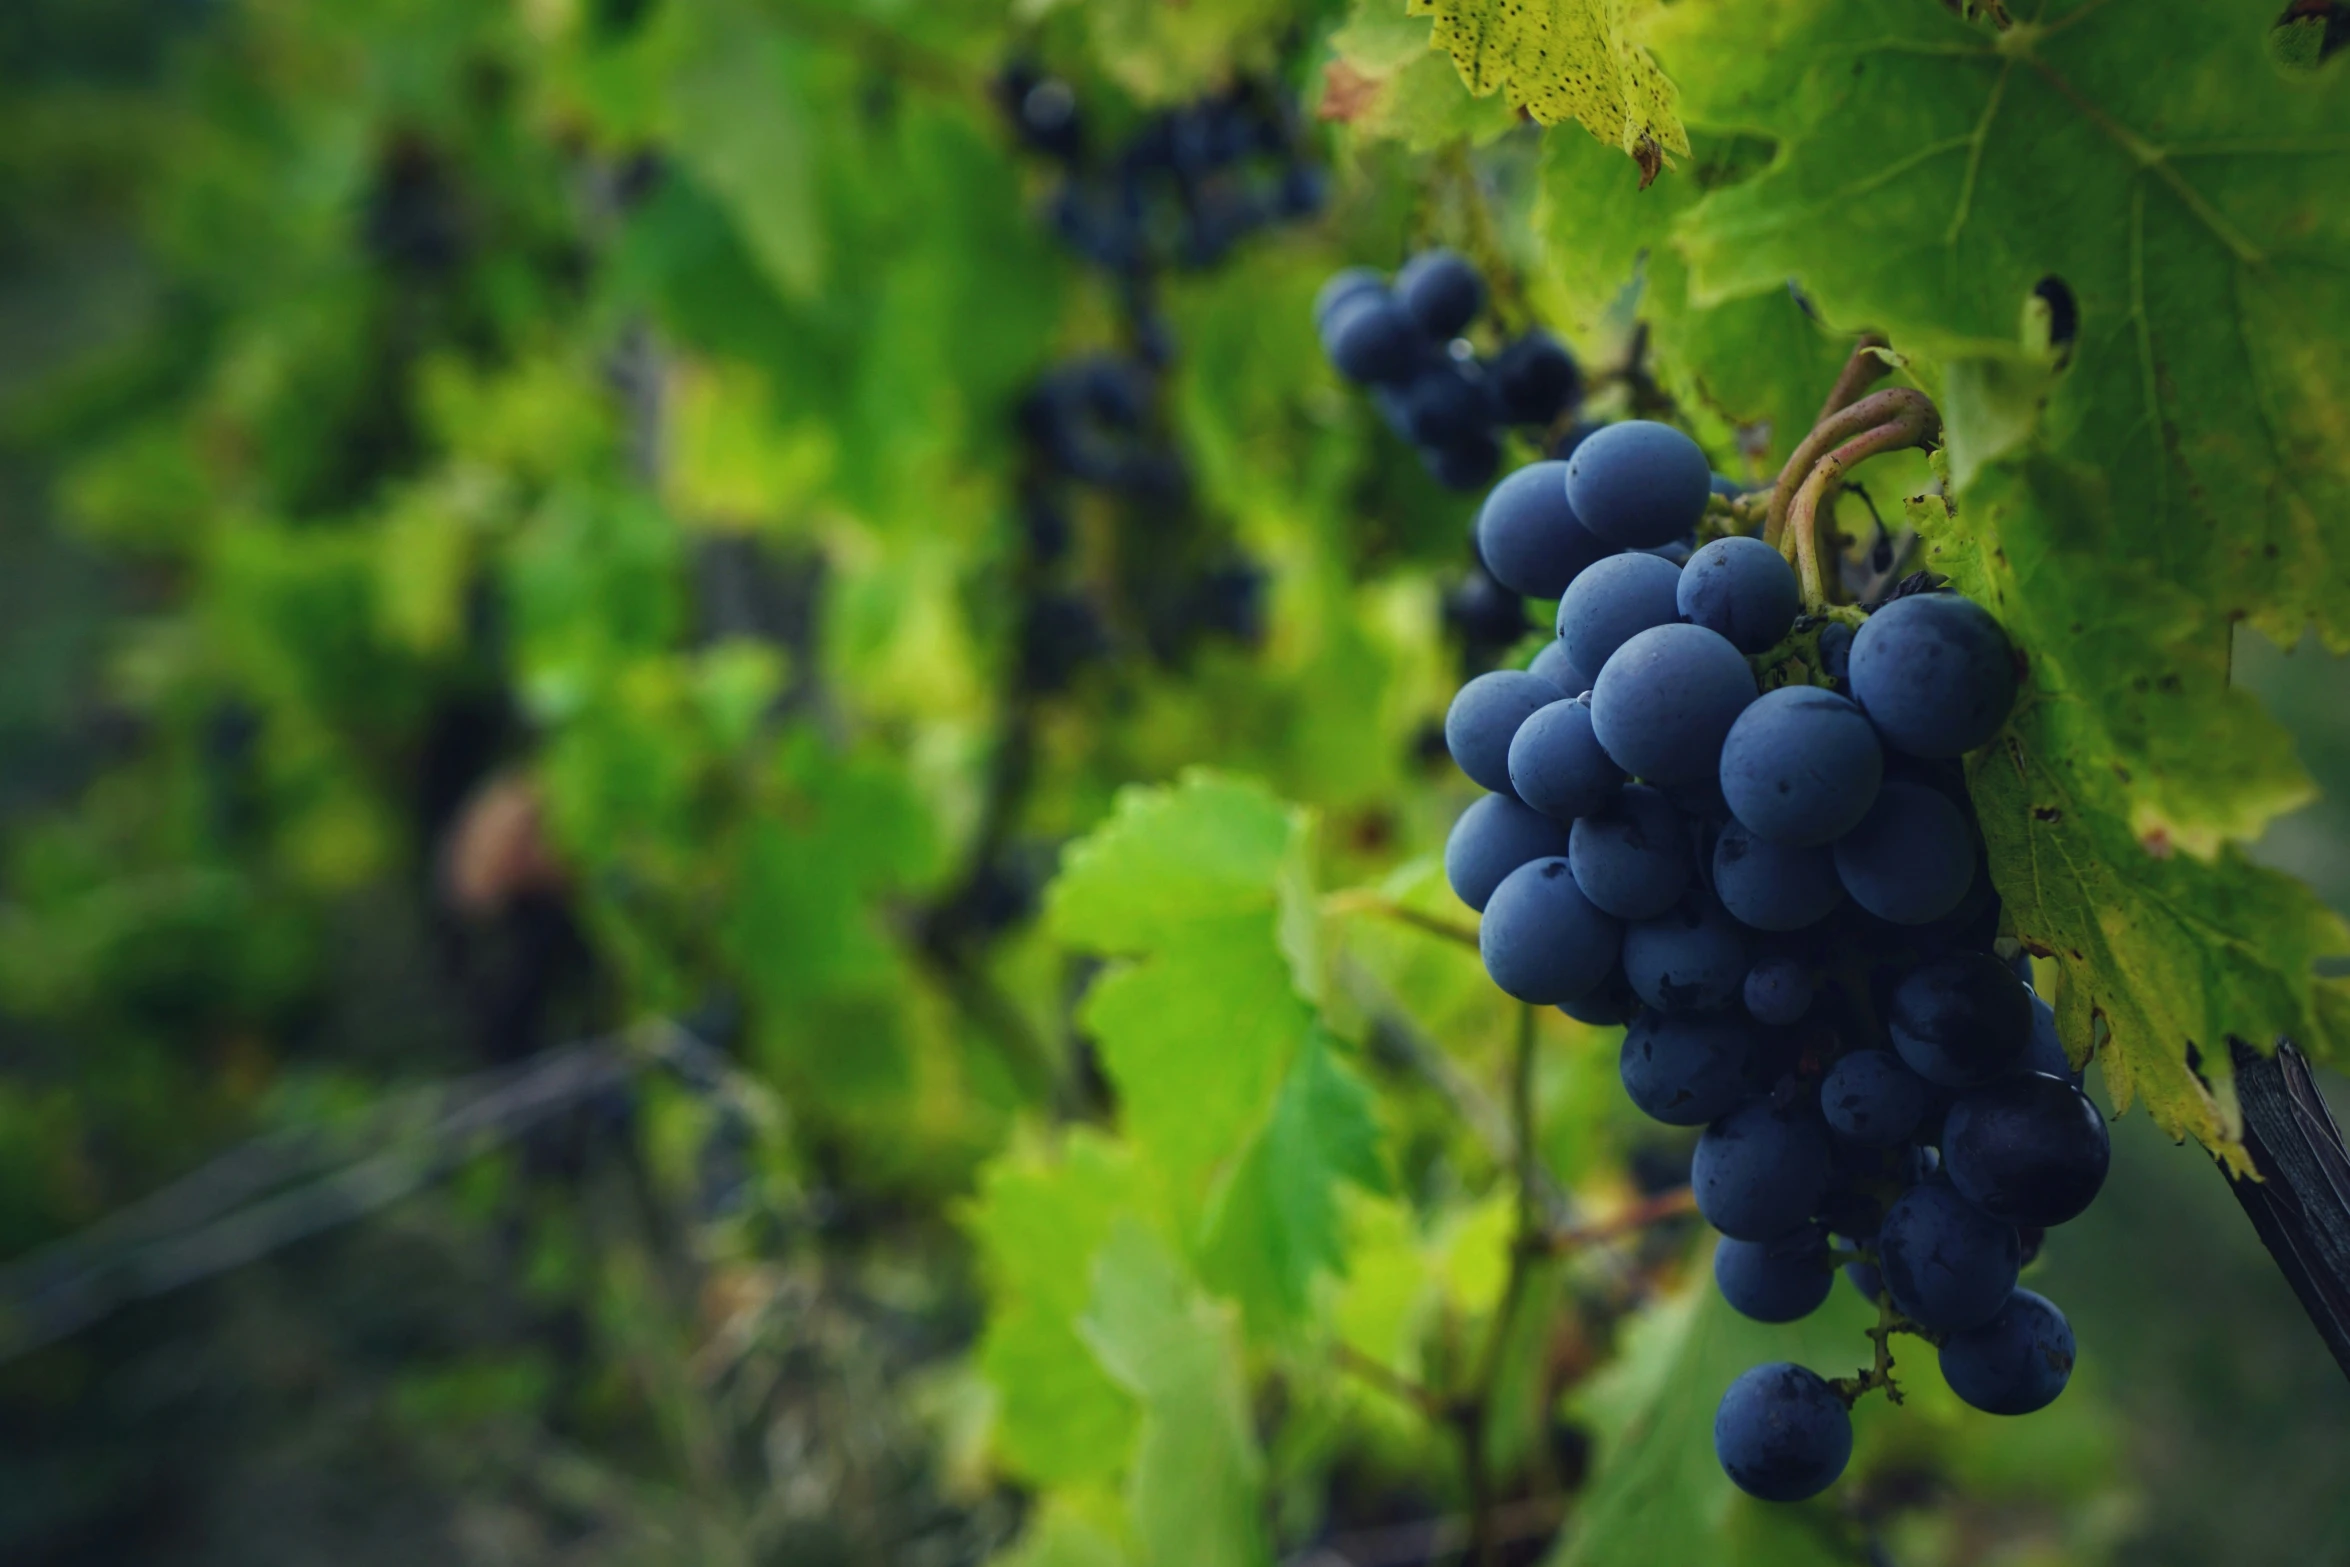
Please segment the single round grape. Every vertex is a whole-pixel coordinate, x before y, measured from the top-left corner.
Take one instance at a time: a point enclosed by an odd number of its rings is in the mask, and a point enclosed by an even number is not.
[[[1480,928],[1480,948],[1489,976],[1506,994],[1533,1004],[1562,1004],[1587,995],[1613,972],[1620,956],[1622,924],[1591,905],[1576,886],[1565,857],[1553,857],[1524,864],[1505,878],[1488,901]]]
[[[1488,794],[1473,802],[1458,818],[1445,844],[1444,863],[1448,884],[1465,905],[1481,912],[1504,877],[1531,860],[1565,855],[1570,845],[1568,827],[1505,795]]]
[[[2079,1088],[2086,1074],[2072,1066],[2058,1033],[2054,1011],[2049,1003],[2035,995],[2032,999],[2033,1017],[2031,1040],[2017,1069],[2061,1078]]]
[[[1591,1026],[1611,1026],[1628,1024],[1641,1012],[1641,1003],[1623,976],[1619,965],[1589,993],[1557,1004],[1558,1010],[1568,1017]]]
[[[1331,364],[1348,380],[1367,385],[1399,382],[1410,376],[1426,356],[1430,346],[1403,307],[1387,294],[1360,293],[1336,306],[1323,325],[1323,344]]]
[[[1588,699],[1580,695],[1546,705],[1525,720],[1512,740],[1508,760],[1511,782],[1521,800],[1563,823],[1605,811],[1618,799],[1625,776],[1599,745],[1592,731]]]
[[[1815,1373],[1790,1361],[1757,1365],[1739,1376],[1726,1392],[1716,1414],[1714,1433],[1718,1461],[1729,1478],[1745,1492],[1767,1502],[1797,1502],[1819,1494],[1841,1476],[1850,1460],[1853,1438],[1849,1412],[1840,1395]]]
[[[1485,293],[1484,281],[1474,265],[1456,251],[1435,248],[1410,258],[1395,276],[1393,292],[1423,331],[1440,340],[1453,338],[1463,331],[1483,308]]]
[[[1714,1259],[1714,1278],[1725,1301],[1743,1316],[1769,1324],[1799,1321],[1824,1303],[1836,1277],[1829,1260],[1826,1232],[1818,1225],[1808,1225],[1768,1241],[1747,1241],[1725,1238],[1717,1243]]]
[[[1426,448],[1450,448],[1487,432],[1487,393],[1458,364],[1448,358],[1437,357],[1422,365],[1401,389],[1400,410],[1407,438]]]
[[[1899,925],[1925,925],[1960,908],[1975,880],[1977,859],[1969,827],[1958,807],[1938,790],[1903,782],[1884,783],[1860,823],[1834,844],[1833,852],[1839,877],[1856,904],[1880,918]],[[1608,734],[1595,686],[1595,725],[1605,745]]]
[[[1317,293],[1313,306],[1313,320],[1318,330],[1323,329],[1340,306],[1357,298],[1386,292],[1386,284],[1381,274],[1373,268],[1357,266],[1342,269],[1328,278]]]
[[[1744,653],[1759,655],[1785,636],[1802,606],[1796,575],[1778,550],[1754,537],[1730,536],[1705,544],[1689,557],[1676,590],[1682,618],[1718,633]]]
[[[1655,790],[1635,784],[1621,789],[1605,810],[1576,819],[1571,833],[1569,857],[1579,886],[1596,905],[1620,918],[1635,920],[1654,918],[1670,909],[1687,889],[1694,868],[1684,818]]]
[[[1542,460],[1514,471],[1493,488],[1480,510],[1475,527],[1476,546],[1489,571],[1513,589],[1535,598],[1559,598],[1582,571],[1615,549],[1587,532],[1566,501],[1563,463]]]
[[[1736,817],[1763,839],[1804,847],[1827,845],[1863,821],[1879,790],[1883,769],[1882,749],[1864,714],[1851,702],[1817,686],[1784,686],[1762,694],[1742,710],[1724,740],[1719,777],[1725,798]]]
[[[1567,349],[1548,332],[1536,327],[1501,349],[1489,366],[1488,384],[1492,388],[1496,409],[1507,423],[1543,427],[1580,400],[1582,388],[1581,371]]]
[[[1691,532],[1702,519],[1711,484],[1711,468],[1698,444],[1678,429],[1653,421],[1629,420],[1601,427],[1574,449],[1567,481],[1570,500],[1587,527],[1604,539],[1632,548],[1660,545]]]
[[[1471,779],[1492,792],[1514,795],[1508,772],[1509,747],[1520,725],[1543,707],[1560,700],[1564,694],[1546,680],[1526,672],[1502,670],[1481,674],[1464,685],[1451,702],[1445,721],[1446,745],[1455,762]]]
[[[1490,483],[1500,464],[1501,448],[1498,440],[1490,430],[1477,430],[1454,442],[1422,448],[1421,454],[1424,467],[1440,485],[1457,492],[1468,492],[1482,489]]]
[[[2013,1288],[2020,1268],[2020,1243],[2014,1227],[1982,1214],[1948,1185],[1928,1183],[1911,1187],[1887,1211],[1876,1241],[1882,1275],[1897,1307],[1923,1326],[1942,1331],[1962,1331],[1990,1320]]]
[[[1645,1003],[1662,1011],[1716,1011],[1734,1006],[1742,996],[1744,979],[1752,960],[1749,934],[1711,895],[1692,889],[1666,914],[1627,925],[1621,942],[1625,975]]]
[[[1595,732],[1611,756],[1629,773],[1652,783],[1675,784],[1706,778],[1718,768],[1723,740],[1740,712],[1755,699],[1755,680],[1743,656],[1716,634],[1697,626],[1659,625],[1630,638],[1600,669],[1592,691]]]
[[[1842,1271],[1849,1284],[1866,1300],[1874,1304],[1885,1291],[1880,1270],[1873,1265],[1862,1261],[1853,1261],[1845,1264]]]
[[[1992,1217],[2011,1224],[2044,1227],[2064,1223],[2086,1210],[2101,1188],[2110,1164],[2110,1138],[2103,1118],[2088,1097],[2061,1077],[2018,1073],[1959,1096],[1946,1117],[1942,1147],[1951,1183],[1963,1197]]]
[[[2021,1415],[2036,1412],[2054,1401],[2066,1387],[2076,1358],[2074,1334],[2061,1311],[2039,1294],[2018,1287],[1987,1323],[1947,1336],[1939,1351],[1940,1370],[1947,1384],[1966,1404],[1992,1414]]]
[[[1983,744],[1999,729],[2014,704],[2018,684],[2012,648],[1997,621],[1979,605],[1953,592],[1928,592],[1897,599],[1873,613],[1856,634],[1849,654],[1849,678],[1854,695],[1890,745],[1909,754],[1930,758],[1956,757]]]
[[[1619,1055],[1620,1077],[1628,1097],[1645,1115],[1670,1126],[1698,1126],[1716,1120],[1761,1090],[1769,1051],[1756,1026],[1732,1014],[1666,1014],[1644,1009],[1628,1025]]]
[[[1591,690],[1591,678],[1575,665],[1563,642],[1554,638],[1543,646],[1527,666],[1527,671],[1548,680],[1562,692],[1569,696],[1585,695]]]
[[[1819,922],[1843,902],[1845,895],[1830,852],[1824,848],[1804,848],[1764,841],[1734,819],[1719,833],[1712,856],[1713,890],[1732,915],[1751,928],[1773,932],[1795,931]]]
[[[1701,1136],[1692,1159],[1691,1184],[1698,1210],[1718,1231],[1738,1239],[1763,1240],[1787,1233],[1809,1219],[1832,1174],[1828,1133],[1809,1107],[1794,1103],[1781,1108],[1768,1100],[1753,1100],[1715,1121]]]
[[[1689,542],[1682,540],[1672,540],[1664,544],[1643,549],[1637,552],[1651,555],[1664,560],[1678,568],[1686,567],[1692,555],[1692,548]]]
[[[1981,1085],[2015,1068],[2025,1057],[2032,1032],[2032,996],[2003,964],[1986,952],[1949,953],[1910,970],[1894,988],[1887,1010],[1888,1030],[1903,1061],[1925,1080],[1951,1089]]]
[[[1758,959],[1748,972],[1741,989],[1748,1013],[1761,1023],[1772,1026],[1790,1026],[1800,1021],[1810,1008],[1816,991],[1816,976],[1810,965],[1786,954],[1774,954]]]
[[[1557,630],[1577,667],[1598,672],[1622,645],[1640,632],[1679,620],[1674,591],[1681,571],[1670,563],[1637,551],[1609,555],[1584,567],[1563,590],[1557,610]]]
[[[1930,1087],[1891,1053],[1877,1050],[1851,1051],[1836,1062],[1821,1082],[1820,1095],[1823,1114],[1831,1129],[1841,1136],[1863,1145],[1890,1146],[1910,1136],[1925,1113]]]

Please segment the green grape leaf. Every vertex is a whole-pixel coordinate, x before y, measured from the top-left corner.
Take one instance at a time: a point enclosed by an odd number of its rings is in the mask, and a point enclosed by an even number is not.
[[[1269,912],[1203,918],[1143,960],[1114,969],[1095,982],[1079,1018],[1096,1040],[1104,1068],[1116,1089],[1123,1128],[1150,1157],[1187,1209],[1204,1202],[1212,1175],[1246,1143],[1307,1036],[1314,1014],[1296,992]]]
[[[1085,998],[1080,1020],[1096,1039],[1105,1071],[1117,1089],[1123,1126],[1189,1209],[1206,1202],[1211,1177],[1255,1132],[1308,1032],[1314,1014],[1297,989],[1280,944],[1282,891],[1302,850],[1303,819],[1257,785],[1196,772],[1174,787],[1122,791],[1109,820],[1070,849],[1047,897],[1047,920],[1063,941],[1091,950],[1142,954],[1102,975]]]
[[[2124,771],[2127,821],[2142,840],[2208,854],[2308,795],[2285,734],[2226,681],[2231,627],[2246,618],[2289,644],[2312,619],[2336,646],[2350,641],[2350,284],[2338,260],[2350,243],[2350,86],[2343,73],[2286,74],[2266,54],[2274,6],[2161,0],[2130,6],[2067,0],[1997,33],[1931,5],[1803,0],[1769,7],[1708,3],[1674,7],[1657,36],[1694,124],[1770,137],[1777,153],[1760,174],[1709,194],[1674,229],[1700,301],[1774,290],[1796,277],[1831,321],[1879,329],[1945,379],[1961,502],[1982,478],[1976,459],[2028,460],[2020,437],[2079,476],[2053,495],[2006,491],[2002,539],[2045,564],[2019,591],[2038,630],[2033,657],[2058,661]],[[2052,361],[2044,286],[2078,311],[2068,365],[2037,388],[2014,368]],[[1981,360],[2004,367],[2005,396],[1960,395]]]
[[[1464,83],[1478,98],[1498,94],[1542,125],[1576,121],[1600,141],[1631,155],[1648,181],[1672,158],[1688,154],[1688,138],[1675,109],[1675,87],[1635,37],[1635,5],[1627,0],[1407,0],[1409,14],[1435,18],[1429,43],[1450,55]]]
[[[1129,1150],[1082,1128],[1069,1136],[1056,1162],[1034,1146],[1017,1146],[987,1166],[966,1219],[990,1285],[990,1309],[977,1360],[1000,1400],[996,1437],[1004,1457],[1015,1472],[1039,1484],[1060,1485],[1111,1481],[1125,1468],[1139,1420],[1136,1402],[1086,1350],[1077,1325],[1092,1298],[1092,1263],[1123,1219],[1144,1205],[1142,1185]]]
[[[1338,1192],[1342,1181],[1383,1193],[1389,1185],[1369,1089],[1334,1058],[1331,1040],[1317,1029],[1309,1036],[1275,1098],[1272,1110],[1207,1215],[1201,1267],[1209,1283],[1237,1298],[1252,1316],[1297,1318],[1306,1312],[1313,1280],[1319,1272],[1343,1273],[1345,1256]]]
[[[719,5],[697,9],[693,35],[667,88],[675,154],[705,187],[723,199],[770,281],[787,296],[806,299],[817,292],[825,273],[828,226],[821,220],[816,163],[817,146],[803,107],[788,40],[739,6]]]
[[[2285,1034],[2321,1058],[2350,1048],[2350,1039],[2323,999],[2316,961],[2350,951],[2350,928],[2305,885],[2226,846],[2210,857],[2150,852],[2128,829],[2119,774],[2127,769],[2087,694],[2068,687],[2069,668],[2054,658],[2033,658],[2032,679],[2007,732],[1972,760],[1970,781],[2008,918],[2031,950],[2057,959],[2064,977],[2056,995],[2060,1032],[2077,1060],[2097,1041],[2107,1086],[2122,1109],[2139,1099],[2172,1137],[2191,1135],[2242,1168],[2226,1041],[2232,1036],[2264,1044]],[[1907,513],[1927,545],[1927,563],[2002,618],[2028,647],[2043,644],[2034,584],[2056,571],[2028,527],[2011,545],[2005,525],[2018,512],[2066,493],[2068,475],[2001,466],[1985,472],[1956,515],[1936,497],[1913,499]]]
[[[1166,1247],[1136,1224],[1118,1227],[1092,1267],[1092,1300],[1079,1328],[1100,1364],[1138,1403],[1141,1417],[1127,1483],[1130,1532],[1147,1567],[1253,1567],[1270,1559],[1262,1515],[1262,1473],[1236,1335],[1227,1313],[1200,1297]]]
[[[1748,138],[1693,131],[1691,160],[1683,176],[1643,191],[1635,169],[1582,137],[1547,137],[1533,225],[1543,244],[1544,265],[1532,284],[1538,304],[1591,356],[1600,348],[1619,354],[1628,344],[1628,303],[1648,327],[1648,366],[1722,470],[1751,483],[1766,482],[1808,430],[1851,347],[1851,333],[1838,333],[1810,315],[1786,287],[1703,302],[1689,298],[1689,266],[1671,242],[1675,221],[1713,189],[1749,176],[1768,161],[1768,145]],[[1626,287],[1637,279],[1637,300],[1627,300]]]
[[[1120,792],[1110,818],[1067,852],[1047,899],[1047,919],[1060,940],[1092,950],[1117,953],[1145,950],[1186,934],[1194,925],[1234,914],[1275,912],[1294,859],[1303,853],[1304,817],[1257,784],[1195,770],[1173,788],[1131,788]]]

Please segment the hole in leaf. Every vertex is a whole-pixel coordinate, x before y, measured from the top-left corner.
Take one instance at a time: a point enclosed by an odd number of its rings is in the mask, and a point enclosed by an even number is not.
[[[2291,0],[2270,30],[2268,41],[2272,58],[2287,71],[2313,72],[2350,43],[2350,7],[2339,0]]]
[[[2070,286],[2060,277],[2050,274],[2039,280],[2031,289],[2035,303],[2032,312],[2044,330],[2047,347],[2060,366],[2069,361],[2072,347],[2079,335],[2080,317],[2077,298]]]

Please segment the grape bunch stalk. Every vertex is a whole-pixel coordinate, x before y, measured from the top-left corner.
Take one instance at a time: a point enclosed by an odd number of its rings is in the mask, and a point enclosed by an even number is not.
[[[1557,602],[1557,637],[1524,668],[1480,674],[1457,693],[1444,724],[1451,757],[1486,793],[1457,821],[1444,855],[1451,887],[1483,916],[1478,941],[1489,976],[1508,995],[1595,1024],[1624,1024],[1620,1079],[1637,1108],[1663,1124],[1702,1128],[1690,1174],[1696,1207],[1720,1234],[1714,1277],[1730,1306],[1765,1323],[1796,1321],[1824,1303],[1839,1272],[1880,1308],[1871,1366],[1837,1379],[1788,1362],[1751,1368],[1723,1394],[1715,1429],[1718,1458],[1734,1483],[1759,1498],[1795,1502],[1829,1487],[1850,1460],[1852,1403],[1877,1388],[1899,1402],[1890,1338],[1913,1333],[1938,1346],[1942,1376],[1969,1405],[1998,1414],[2028,1414],[2058,1397],[2074,1364],[2074,1336],[2059,1309],[2017,1281],[2048,1229],[2084,1212],[2106,1178],[2108,1135],[2002,922],[1960,761],[1999,732],[2018,694],[2016,651],[1987,610],[1917,573],[1871,608],[1838,603],[1823,573],[1830,498],[1846,471],[1873,454],[1939,440],[1933,404],[1908,388],[1858,396],[1874,361],[1863,349],[1768,498],[1709,503],[1714,477],[1697,442],[1669,425],[1633,419],[1598,428],[1564,461],[1534,462],[1494,486],[1475,524],[1481,558],[1508,589]],[[1670,545],[1703,537],[1682,564]]]

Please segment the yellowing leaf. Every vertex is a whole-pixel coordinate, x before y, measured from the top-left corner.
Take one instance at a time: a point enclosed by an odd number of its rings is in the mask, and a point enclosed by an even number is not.
[[[1928,563],[1999,615],[2033,653],[2030,684],[2008,732],[1974,759],[1969,778],[2008,918],[2027,945],[2056,959],[2063,977],[2056,994],[2060,1033],[2077,1058],[2097,1039],[2107,1085],[2122,1108],[2139,1099],[2172,1137],[2193,1136],[2231,1161],[2240,1161],[2226,1041],[2232,1035],[2263,1045],[2285,1034],[2321,1058],[2350,1047],[2322,997],[2316,961],[2350,951],[2350,929],[2300,881],[2253,863],[2231,845],[2206,858],[2148,847],[2128,827],[2125,774],[2137,758],[2115,749],[2108,707],[2074,683],[2080,635],[2040,617],[2058,584],[2032,591],[2057,571],[2025,530],[2010,544],[2006,526],[2021,507],[2053,504],[2069,487],[2041,461],[2018,472],[1996,466],[1974,487],[1955,516],[1938,501],[1913,502],[1908,513],[1928,543]],[[2218,745],[2230,743],[2208,713],[2171,718]],[[2153,706],[2183,698],[2152,678],[2137,699]],[[2138,587],[2125,564],[2116,563],[2111,576]]]
[[[1448,52],[1472,93],[1482,98],[1498,93],[1543,125],[1577,121],[1594,136],[1632,156],[1650,180],[1669,158],[1687,155],[1690,143],[1676,112],[1674,86],[1634,37],[1632,0],[1409,0],[1409,13],[1434,17],[1431,46]]]

